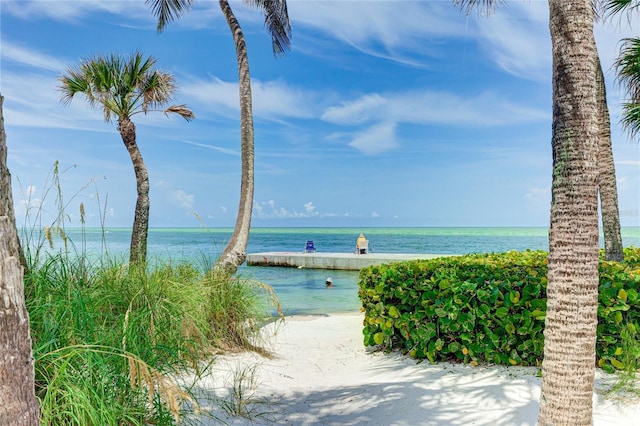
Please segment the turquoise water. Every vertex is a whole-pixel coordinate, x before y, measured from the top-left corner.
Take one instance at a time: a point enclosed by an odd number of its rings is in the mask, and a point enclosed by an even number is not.
[[[288,228],[255,228],[251,230],[247,253],[278,251],[302,251],[307,240],[313,240],[318,252],[353,252],[357,236],[363,232],[368,239],[371,252],[383,253],[411,253],[460,254],[486,252],[522,251],[528,249],[548,250],[548,229],[540,227],[525,228]],[[266,267],[248,267],[243,265],[238,272],[243,276],[258,280],[273,287],[286,314],[314,314],[348,312],[357,312],[360,306],[357,294],[358,271],[340,271]],[[174,228],[156,228],[149,231],[148,250],[150,260],[159,259],[186,260],[211,264],[224,247],[232,229]],[[110,229],[103,233],[100,229],[68,230],[67,234],[78,248],[85,246],[86,252],[102,255],[106,252],[113,256],[127,257],[129,246],[130,231],[126,229]],[[640,247],[640,227],[624,227],[623,232],[623,245]],[[324,284],[328,276],[332,277],[336,287],[327,289]]]

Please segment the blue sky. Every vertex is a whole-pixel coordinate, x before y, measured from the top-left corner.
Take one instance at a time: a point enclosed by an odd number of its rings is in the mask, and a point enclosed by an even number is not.
[[[547,1],[510,1],[490,17],[467,16],[448,1],[335,1],[289,0],[288,5],[293,30],[292,49],[285,57],[274,59],[260,13],[238,1],[231,3],[247,38],[254,101],[256,172],[253,226],[548,226],[549,219],[551,171],[551,58]],[[135,181],[131,162],[114,123],[108,123],[80,97],[65,106],[60,102],[57,78],[69,67],[93,55],[128,54],[138,50],[157,59],[159,68],[174,75],[178,87],[173,103],[189,105],[198,118],[191,122],[159,113],[135,116],[138,143],[151,176],[151,227],[233,227],[238,204],[240,173],[237,67],[232,39],[216,1],[196,1],[193,10],[158,35],[155,21],[144,1],[49,1],[1,0],[0,5],[0,91],[2,95],[17,219],[20,224],[42,204],[44,223],[56,209],[50,174],[55,160],[60,163],[62,189],[71,226],[79,226],[79,204],[85,204],[87,226],[99,226],[103,216],[107,227],[131,227],[135,202]],[[621,38],[640,33],[640,24],[634,33],[625,20],[596,25],[596,38],[607,80],[622,225],[640,226],[640,145],[623,134],[619,124],[621,93],[612,68]]]

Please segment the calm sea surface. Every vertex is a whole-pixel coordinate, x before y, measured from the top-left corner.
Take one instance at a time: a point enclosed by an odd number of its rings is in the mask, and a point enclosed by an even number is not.
[[[303,251],[307,240],[313,240],[318,252],[353,252],[357,236],[362,232],[369,240],[370,251],[379,253],[460,254],[483,252],[502,252],[511,250],[548,249],[548,228],[302,228],[252,228],[247,253],[278,251]],[[238,272],[243,276],[258,280],[273,287],[286,314],[315,314],[359,311],[360,306],[357,294],[357,271],[342,271],[268,267],[253,267],[242,266]],[[204,265],[212,262],[222,250],[231,233],[230,229],[176,228],[157,228],[149,230],[148,251],[150,260],[170,259],[174,261],[187,260]],[[79,250],[84,243],[87,252],[101,255],[107,252],[111,255],[126,258],[129,247],[130,229],[110,229],[105,232],[98,229],[88,229],[83,232],[79,230],[68,230],[67,234]],[[624,246],[640,247],[640,227],[625,227],[622,232]],[[331,276],[336,286],[327,290],[324,285],[325,279]]]

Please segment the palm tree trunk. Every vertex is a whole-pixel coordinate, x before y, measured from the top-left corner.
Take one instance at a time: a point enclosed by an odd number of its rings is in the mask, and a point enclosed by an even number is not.
[[[125,146],[130,156],[134,169],[136,180],[137,196],[130,248],[130,265],[141,265],[146,262],[150,204],[149,195],[149,182],[148,173],[141,154],[136,142],[136,131],[134,123],[130,121],[128,117],[120,117],[118,124],[118,128]]]
[[[0,214],[0,302],[0,363],[0,424],[9,425],[39,425],[39,410],[38,401],[35,396],[34,364],[32,354],[29,319],[25,304],[23,270],[20,264],[18,251],[19,245],[13,209],[10,179],[6,163],[6,142],[2,109],[3,97],[0,95],[0,168],[2,172],[2,180],[0,188],[0,209],[4,210]]]
[[[597,165],[598,143],[598,106],[596,100],[597,85],[596,80],[597,53],[593,33],[593,12],[590,0],[549,0],[550,12],[550,29],[553,51],[553,116],[552,139],[553,164],[552,199],[550,221],[547,302],[542,387],[538,425],[592,425],[592,403],[595,366],[598,284],[598,176]]]
[[[216,269],[220,269],[233,274],[246,259],[246,251],[250,231],[254,189],[254,132],[252,110],[252,99],[248,58],[245,40],[242,30],[227,0],[219,0],[219,5],[226,19],[234,39],[238,64],[239,80],[241,139],[241,176],[240,199],[235,227],[232,235],[216,264]]]
[[[599,127],[600,131],[599,138],[598,165],[598,184],[604,239],[605,259],[611,261],[623,261],[624,257],[619,214],[615,168],[612,149],[610,116],[607,104],[605,81],[600,61],[598,56],[596,80],[597,86],[597,98],[600,120]]]
[[[0,95],[0,187],[3,189],[0,192],[0,216],[7,216],[12,221],[12,225],[16,231],[16,238],[9,241],[11,255],[18,258],[25,272],[27,271],[27,262],[17,234],[17,230],[15,222],[15,215],[13,207],[13,199],[11,181],[11,175],[7,165],[7,158],[6,135],[4,128],[4,121],[2,107],[4,98]]]

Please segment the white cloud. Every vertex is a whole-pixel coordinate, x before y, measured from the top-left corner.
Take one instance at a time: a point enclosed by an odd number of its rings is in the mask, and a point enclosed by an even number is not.
[[[548,24],[548,2],[520,2],[514,1],[504,5],[498,5],[495,15],[480,18],[475,22],[479,32],[478,42],[488,51],[490,56],[498,66],[507,72],[525,79],[537,81],[550,81],[551,75],[551,43]]]
[[[341,102],[338,106],[333,106],[326,109],[321,118],[326,121],[338,124],[342,124],[346,125],[363,123],[371,120],[372,116],[377,116],[381,115],[380,110],[383,109],[382,114],[385,112],[384,108],[387,103],[386,99],[376,93],[364,95],[358,99],[350,101]]]
[[[479,33],[478,41],[498,66],[507,72],[525,79],[544,82],[551,80],[552,55],[550,34],[548,24],[549,20],[548,1],[511,1],[504,5],[498,5],[495,15],[479,18],[474,22]],[[633,29],[638,27],[640,15],[635,13],[629,16],[622,14],[621,19],[613,18],[598,22],[594,25],[594,32],[603,69],[609,84],[614,82],[615,74],[612,68],[614,61],[618,54],[620,39],[627,37],[637,37],[637,32]]]
[[[464,20],[451,4],[446,2],[369,1],[295,1],[288,3],[289,14],[294,28],[301,26],[312,28],[334,39],[350,45],[354,48],[370,55],[415,66],[424,66],[424,61],[415,61],[415,55],[428,55],[437,50],[438,38],[448,36],[456,37],[464,33]],[[313,38],[308,38],[307,45],[315,42]],[[319,37],[317,40],[324,41],[327,37]]]
[[[367,124],[367,127],[346,134],[350,141],[349,145],[367,154],[375,154],[388,151],[399,146],[395,131],[399,124],[405,124],[472,126],[511,126],[527,122],[550,121],[549,112],[518,104],[491,92],[486,92],[473,96],[463,96],[441,91],[423,90],[415,90],[410,92],[384,93],[367,94],[350,101],[344,101],[338,105],[327,108],[322,116],[325,121],[340,125],[353,125]],[[340,134],[335,133],[330,137],[338,139],[345,139],[345,131]]]
[[[218,152],[222,153],[236,156],[240,156],[239,150],[234,150],[213,145],[195,142],[188,140],[175,140],[178,142],[190,145],[204,148],[212,150]]]
[[[502,125],[511,125],[529,122],[549,120],[549,112],[540,110],[523,105],[517,104],[494,93],[486,92],[473,96],[463,96],[443,91],[421,90],[416,90],[409,92],[403,92],[380,94],[370,94],[364,95],[354,101],[344,101],[339,105],[328,108],[321,118],[336,124],[356,124],[379,120],[418,124],[443,124],[491,126]]]
[[[314,110],[313,106],[318,104],[319,95],[311,91],[304,91],[282,82],[275,81],[263,82],[259,80],[252,80],[252,88],[253,110],[254,116],[268,119],[291,118],[311,118],[318,114]],[[193,79],[188,80],[180,86],[180,96],[190,99],[190,104],[198,105],[200,109],[208,110],[227,117],[238,117],[239,105],[238,83],[224,81],[214,76],[211,80]]]
[[[391,150],[399,146],[395,133],[395,123],[379,123],[363,131],[356,133],[349,144],[351,146],[366,154],[376,154]]]
[[[175,206],[182,208],[191,212],[195,203],[195,198],[194,194],[189,194],[185,191],[181,189],[176,189],[168,182],[160,180],[154,185],[167,194],[171,203]]]
[[[2,41],[2,48],[0,51],[0,58],[4,61],[10,61],[29,66],[30,67],[43,69],[48,71],[61,72],[69,65],[57,58],[44,53],[20,46],[4,39]]]
[[[74,23],[79,22],[89,14],[113,14],[128,18],[146,19],[150,25],[155,21],[149,7],[143,2],[131,0],[108,1],[104,2],[89,0],[60,1],[56,0],[2,0],[2,14],[11,15],[27,20],[46,18],[65,23]]]
[[[284,207],[278,206],[275,200],[270,200],[268,201],[254,201],[253,213],[254,217],[262,219],[281,219],[298,218],[321,217],[335,217],[340,215],[333,213],[323,213],[316,211],[316,206],[311,202],[303,203],[303,210],[299,211],[295,209],[291,210]]]
[[[313,214],[316,208],[313,204],[312,202],[309,202],[304,204],[304,208],[308,215],[309,214]]]
[[[33,215],[37,214],[38,210],[41,210],[43,205],[43,200],[36,196],[37,189],[35,185],[28,185],[21,194],[21,198],[16,201],[14,207],[16,220],[19,222],[26,220],[29,215],[31,219],[34,219]]]
[[[177,189],[179,190],[172,190],[171,195],[173,199],[177,204],[186,209],[191,209],[194,204],[194,194],[188,194],[183,190]]]

